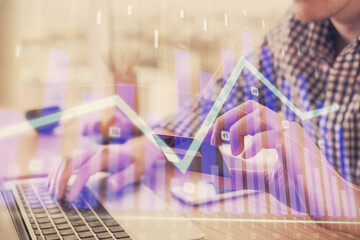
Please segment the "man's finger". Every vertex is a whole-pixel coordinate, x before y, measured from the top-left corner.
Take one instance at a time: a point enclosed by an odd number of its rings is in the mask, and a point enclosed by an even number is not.
[[[70,191],[67,198],[68,201],[73,201],[79,194],[81,190],[87,182],[91,175],[107,167],[107,156],[102,153],[104,152],[100,151],[98,153],[94,155],[91,159],[78,169],[78,171],[76,179],[71,187]]]
[[[232,154],[235,156],[239,155],[243,150],[244,146],[244,140],[245,136],[250,135],[252,135],[259,131],[266,129],[266,125],[262,123],[259,119],[259,109],[258,109],[249,114],[250,115],[245,116],[232,125],[229,131],[230,131],[230,143]]]
[[[56,183],[58,176],[62,174],[61,172],[62,166],[64,163],[64,159],[66,158],[63,158],[57,165],[56,169],[54,171],[51,176],[49,183],[49,192],[52,196],[54,194],[56,187]]]
[[[61,159],[58,159],[51,170],[48,176],[48,179],[47,186],[50,190],[50,187],[62,163],[63,158],[59,158]]]
[[[232,109],[225,113],[216,120],[214,124],[214,130],[212,135],[211,142],[214,145],[219,145],[223,143],[223,141],[221,138],[221,131],[227,130],[225,125],[230,126],[232,125],[240,119],[249,114],[260,107],[260,104],[254,101],[248,101]]]
[[[244,140],[245,136],[250,135],[255,135],[260,132],[268,131],[273,129],[277,129],[277,122],[278,114],[269,109],[265,108],[260,113],[260,108],[245,116],[232,125],[230,129],[230,142],[232,153],[235,156],[239,155],[243,151],[244,145]],[[275,121],[268,122],[267,120],[269,118]]]
[[[56,178],[55,181],[55,183],[53,191],[53,195],[54,195],[56,199],[61,199],[64,195],[66,191],[68,181],[71,176],[72,172],[72,158],[65,158],[62,162],[59,169],[59,173]]]
[[[246,159],[254,157],[262,148],[276,148],[278,143],[282,144],[282,140],[283,138],[282,133],[276,130],[272,130],[270,131],[266,131],[255,134],[255,135],[250,144],[246,147],[242,153],[242,158]]]
[[[55,173],[52,177],[50,181],[50,185],[49,189],[50,193],[56,197],[57,199],[61,199],[66,192],[67,184],[73,172],[89,160],[94,153],[95,152],[94,147],[86,151],[75,150],[71,157],[66,157],[62,159]]]

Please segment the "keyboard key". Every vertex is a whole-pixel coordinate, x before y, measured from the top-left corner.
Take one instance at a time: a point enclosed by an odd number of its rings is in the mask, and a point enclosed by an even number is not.
[[[61,224],[57,225],[57,228],[60,230],[66,229],[70,229],[71,228],[69,224],[65,223],[67,224]]]
[[[57,234],[53,234],[51,235],[46,235],[45,238],[47,240],[60,240],[60,238]]]
[[[99,233],[106,232],[108,231],[104,228],[106,227],[101,227],[103,226],[99,227],[92,228],[92,229],[95,233]]]
[[[48,209],[48,212],[51,214],[61,213],[61,211],[57,208],[53,208],[55,209]]]
[[[86,224],[81,220],[76,220],[78,221],[71,221],[71,224],[74,226],[82,226]]]
[[[88,223],[90,227],[94,228],[93,227],[103,226],[101,222],[99,221],[93,221],[95,222],[90,222]]]
[[[55,219],[53,220],[55,224],[67,223],[66,219],[64,218],[57,218],[59,219]]]
[[[35,224],[31,224],[31,225],[34,230],[39,228],[37,226],[36,224]]]
[[[50,223],[50,219],[47,217],[43,217],[45,218],[41,218],[37,219],[37,220],[39,224],[46,223]]]
[[[42,233],[45,235],[55,234],[56,232],[57,231],[53,228],[50,228],[42,230]]]
[[[56,213],[58,214],[52,214],[49,216],[53,219],[63,218],[62,217],[64,216],[60,213]]]
[[[33,209],[33,213],[44,213],[45,211],[45,209],[43,208],[36,208],[38,209]]]
[[[120,225],[113,219],[109,219],[111,220],[104,220],[104,224],[109,227]]]
[[[87,226],[77,226],[76,228],[75,226],[75,231],[78,232],[90,231],[89,230]]]
[[[121,232],[125,230],[120,226],[115,226],[113,227],[109,227],[110,231],[114,233],[115,232]]]
[[[78,237],[74,235],[70,235],[68,236],[64,236],[63,239],[66,240],[77,240],[78,238]]]
[[[68,219],[71,221],[80,220],[81,218],[77,215],[71,215],[69,216],[68,214]]]
[[[112,238],[112,236],[107,232],[102,232],[104,233],[99,233],[95,235],[100,239],[105,239]]]
[[[75,215],[73,216],[78,215],[76,211],[72,209],[70,210],[65,210],[63,209],[66,215],[70,216]]]
[[[92,237],[94,235],[89,231],[85,232],[80,232],[79,234],[80,238]]]
[[[70,217],[79,216],[75,210],[70,210],[72,211],[65,211],[66,216]]]
[[[80,206],[82,207],[78,207],[78,210],[81,212],[89,212],[89,210],[90,212],[89,207],[85,206]]]
[[[48,194],[50,193],[44,192],[39,191],[39,190],[38,188],[39,193],[39,194],[44,202],[47,201],[53,201],[51,196]]]
[[[68,217],[69,221],[73,222],[71,221],[78,221],[82,219],[78,216],[74,217]]]
[[[54,201],[50,199],[46,200],[45,201],[43,197],[43,203],[46,205],[53,205],[56,203]]]
[[[37,236],[41,235],[40,234],[40,232],[37,228],[37,230],[34,230],[34,234]]]
[[[40,228],[43,229],[51,228],[54,226],[50,223],[42,223],[44,224],[39,224]]]
[[[127,233],[126,235],[126,232],[118,232],[114,233],[114,236],[118,239],[129,237]]]
[[[43,209],[43,208],[40,202],[32,202],[28,201],[28,204],[30,208],[36,211],[39,211],[36,209]]]
[[[30,193],[26,194],[26,199],[29,201],[38,200],[39,199],[35,193],[36,192],[28,192]]]
[[[74,235],[74,233],[72,229],[62,229],[64,230],[59,230],[59,231],[61,235],[61,236]]]
[[[34,215],[36,219],[45,218],[47,217],[47,214],[45,213],[38,213],[34,214]]]
[[[37,188],[37,190],[40,196],[45,196],[49,198],[51,198],[51,196],[50,196],[48,191],[46,190],[48,189],[41,188]]]
[[[28,203],[31,205],[39,205],[40,203],[40,201],[36,199],[30,199],[32,200],[28,200]]]
[[[93,214],[91,215],[84,216],[85,220],[88,222],[90,222],[98,220],[98,218],[94,215]]]
[[[42,205],[38,203],[34,204],[29,204],[29,206],[33,209],[42,208]]]
[[[81,214],[81,215],[86,216],[95,215],[89,210],[81,209],[79,210]]]
[[[97,205],[94,209],[95,211],[103,221],[104,220],[112,219],[112,218],[108,212],[107,212],[105,208],[100,205]]]
[[[54,209],[58,208],[58,206],[54,204],[53,204],[46,205],[46,208],[49,209]]]

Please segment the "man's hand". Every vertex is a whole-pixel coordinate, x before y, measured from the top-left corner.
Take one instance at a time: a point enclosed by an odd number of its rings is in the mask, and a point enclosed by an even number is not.
[[[321,159],[320,151],[302,127],[298,123],[286,121],[282,115],[273,111],[254,101],[248,101],[227,112],[216,120],[211,141],[213,145],[220,145],[224,142],[221,137],[221,131],[229,131],[232,154],[236,156],[240,154],[244,161],[244,166],[246,160],[253,157],[263,148],[267,148],[276,149],[278,157],[276,163],[270,163],[265,156],[262,162],[255,163],[262,165],[247,171],[245,166],[240,169],[231,169],[232,174],[235,176],[231,181],[236,181],[236,176],[245,176],[245,179],[263,178],[266,186],[265,191],[278,188],[286,191],[287,198],[280,199],[279,195],[275,196],[280,201],[291,207],[289,196],[293,194],[298,196],[303,207],[306,207],[306,200],[301,195],[295,186],[304,186],[305,195],[312,199],[318,199],[318,192],[313,191],[306,183],[306,177],[309,177],[306,171],[306,164],[311,162],[312,167],[316,167],[321,171],[323,168],[328,169],[329,165]],[[250,135],[254,136],[252,140],[245,148],[244,137]],[[227,184],[230,186],[238,186],[238,184]],[[222,181],[214,181],[223,185]],[[246,184],[248,188],[254,184]],[[319,184],[323,186],[322,180]],[[229,181],[225,179],[218,179],[220,180]],[[323,208],[325,206],[318,206]]]
[[[74,200],[78,195],[85,184],[92,175],[100,171],[108,171],[111,175],[108,179],[108,184],[113,191],[116,191],[131,183],[140,181],[145,172],[150,168],[158,161],[162,159],[162,155],[159,148],[149,141],[143,136],[130,140],[124,144],[108,145],[98,145],[93,149],[80,152],[75,152],[72,156],[64,158],[54,172],[49,176],[49,190],[57,199],[61,199],[65,193],[69,179],[75,173],[76,179],[71,188],[67,198],[68,202]],[[145,156],[147,153],[147,156],[145,164]]]
[[[353,195],[355,203],[354,209],[358,209],[360,205],[360,189],[356,186],[343,179],[327,161],[312,139],[298,123],[286,121],[283,116],[254,101],[248,101],[243,104],[227,112],[215,122],[211,140],[213,145],[219,145],[224,142],[221,137],[221,131],[229,131],[231,148],[233,155],[241,154],[242,160],[238,160],[243,167],[230,169],[233,176],[231,179],[215,177],[214,183],[222,187],[237,188],[237,181],[253,179],[264,179],[265,185],[264,190],[292,209],[306,213],[316,220],[321,220],[321,225],[327,228],[338,231],[347,231],[359,236],[357,226],[351,225],[344,228],[336,224],[327,224],[323,221],[334,219],[329,214],[328,209],[325,205],[326,199],[325,189],[332,187],[331,192],[338,193],[345,190]],[[277,150],[278,160],[270,165],[266,158],[256,163],[262,165],[248,170],[246,168],[249,159],[257,154],[263,148],[272,148]],[[244,147],[244,139],[245,135],[254,135],[251,143]],[[245,182],[241,188],[256,185]],[[332,183],[324,182],[329,178],[324,176],[332,176]],[[347,217],[339,217],[338,221],[348,221]],[[295,197],[300,201],[300,210],[295,201]],[[340,194],[334,198],[341,198]],[[339,204],[338,209],[343,208]]]

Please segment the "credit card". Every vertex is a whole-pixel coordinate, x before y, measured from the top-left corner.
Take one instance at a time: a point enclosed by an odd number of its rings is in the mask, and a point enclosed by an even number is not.
[[[218,147],[212,146],[209,141],[203,141],[200,146],[199,150],[194,153],[194,157],[187,171],[197,172],[212,175],[227,177],[231,178],[232,176],[228,167]],[[160,148],[164,154],[165,158],[169,154],[175,154],[182,160],[190,147],[191,144],[194,139],[185,137],[165,135],[158,135],[167,145],[167,146],[173,150],[173,153],[170,153],[161,147],[161,144],[158,144]],[[170,160],[171,165],[176,166],[171,162]]]

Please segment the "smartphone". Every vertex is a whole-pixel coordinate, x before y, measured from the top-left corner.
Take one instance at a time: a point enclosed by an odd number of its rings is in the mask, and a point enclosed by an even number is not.
[[[246,195],[253,194],[257,192],[257,190],[246,190],[240,189],[232,190],[226,189],[216,186],[212,183],[203,181],[200,181],[196,184],[190,183],[173,187],[171,188],[171,192],[173,196],[182,202],[186,204],[195,206],[200,205],[211,203],[233,198],[241,197]]]
[[[222,155],[218,147],[212,146],[209,141],[203,141],[199,149],[196,153],[187,171],[197,172],[210,175],[213,175],[232,178],[232,175],[228,166],[224,160]],[[177,155],[181,159],[183,159],[192,142],[195,139],[185,137],[165,135],[158,135],[160,139],[161,139],[172,149],[173,153]],[[159,145],[160,149],[164,152],[165,150]],[[170,160],[171,166],[175,166]],[[166,155],[164,154],[164,155],[166,159]]]

